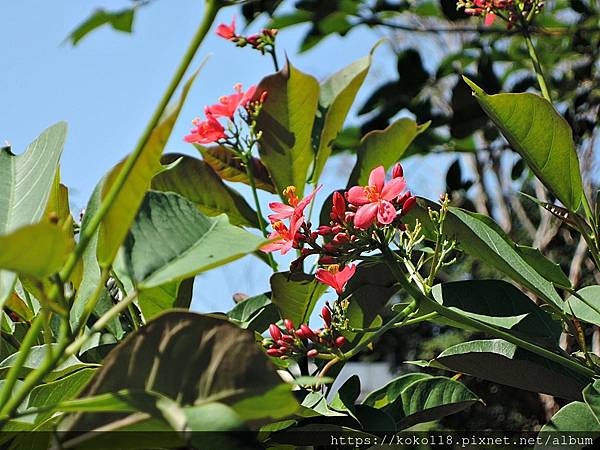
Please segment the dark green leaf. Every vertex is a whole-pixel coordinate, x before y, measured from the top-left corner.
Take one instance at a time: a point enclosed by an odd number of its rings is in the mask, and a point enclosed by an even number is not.
[[[193,278],[189,278],[182,281],[178,280],[159,286],[141,291],[138,297],[138,304],[145,320],[150,320],[161,313],[173,308],[189,309],[192,298],[192,291],[194,280]]]
[[[264,293],[263,294],[243,300],[232,309],[228,313],[228,318],[242,328],[262,333],[268,328],[270,324],[279,321],[280,317],[278,309]]]
[[[126,9],[114,12],[110,12],[103,9],[98,9],[86,20],[70,33],[67,39],[71,41],[73,45],[77,45],[79,41],[91,32],[100,27],[110,24],[114,30],[131,33],[133,22],[135,8],[128,8]]]
[[[576,318],[591,324],[600,325],[600,286],[596,285],[592,286],[588,286],[577,291],[577,294],[583,298],[585,302],[573,295],[566,299],[564,310],[569,315],[574,314]]]
[[[362,403],[379,409],[388,410],[387,406],[392,405],[398,398],[399,400],[401,392],[411,384],[418,380],[431,377],[432,376],[424,373],[407,373],[391,381],[383,387],[369,393]]]
[[[543,426],[538,436],[542,443],[553,442],[552,439],[558,437],[557,433],[592,432],[596,433],[600,432],[600,426],[586,403],[578,401],[568,404],[559,410],[548,423]],[[538,444],[534,449],[545,450],[551,449],[556,450],[564,447],[561,445],[542,445]],[[569,448],[574,449],[591,448],[585,445],[576,446],[571,444]]]

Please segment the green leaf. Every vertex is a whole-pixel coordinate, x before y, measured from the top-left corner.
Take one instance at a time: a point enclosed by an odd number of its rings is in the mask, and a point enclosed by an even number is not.
[[[576,318],[591,324],[600,325],[600,286],[596,285],[588,286],[577,291],[577,294],[583,298],[585,302],[574,295],[568,297],[565,303],[564,310],[568,315],[574,314]]]
[[[46,407],[58,404],[71,399],[77,396],[85,386],[94,373],[96,369],[86,368],[78,371],[59,380],[44,384],[39,385],[33,389],[29,397],[27,408],[35,408]],[[35,423],[38,424],[51,417],[54,411],[49,409],[49,411],[38,413],[35,419]]]
[[[313,310],[318,300],[326,290],[327,286],[315,280],[314,276],[301,273],[280,272],[272,275],[270,280],[272,293],[272,301],[278,308],[281,313],[282,318],[289,319],[297,326],[308,321]]]
[[[462,343],[451,347],[440,354],[434,361],[433,366],[467,374],[494,382],[536,392],[541,392],[567,399],[581,399],[581,390],[590,381],[578,375],[571,373],[562,366],[516,346],[503,340],[494,340],[481,340]]]
[[[364,136],[361,141],[361,145],[357,151],[357,162],[348,181],[348,187],[356,185],[367,185],[370,173],[374,168],[383,165],[386,170],[401,159],[408,147],[417,136],[428,128],[429,124],[419,125],[413,120],[408,118],[403,118],[396,121],[383,130],[378,130],[372,131]]]
[[[67,258],[73,246],[73,240],[58,226],[46,223],[40,223],[32,225],[27,225],[0,237],[0,269],[7,270],[41,279],[58,272]]]
[[[250,185],[246,170],[240,158],[230,149],[222,146],[205,147],[197,144],[194,145],[202,155],[204,161],[224,180],[234,182],[239,182]],[[276,193],[275,187],[267,169],[261,161],[255,157],[251,157],[252,172],[256,187],[271,193]]]
[[[190,88],[200,69],[197,70],[185,84],[178,102],[173,106],[166,110],[161,120],[152,133],[147,143],[134,163],[132,168],[125,180],[122,188],[112,203],[101,224],[97,250],[99,263],[103,267],[111,264],[118,250],[125,239],[132,224],[146,192],[150,187],[151,179],[161,170],[160,157],[169,138]],[[102,190],[102,200],[104,200],[111,187],[128,163],[129,157],[112,169],[106,177]]]
[[[167,154],[161,159],[165,165],[180,160],[170,168],[155,176],[152,181],[152,189],[159,191],[176,193],[195,203],[200,211],[207,216],[214,216],[225,213],[233,225],[245,226],[259,228],[259,224],[256,213],[239,193],[226,185],[210,166],[203,161],[189,156],[178,154]]]
[[[572,131],[566,120],[555,110],[552,104],[540,96],[529,93],[489,95],[471,81],[463,77],[472,90],[475,97],[483,109],[496,125],[511,145],[528,163],[533,172],[564,205],[572,211],[577,211],[582,201],[583,187],[578,158],[573,140]]]
[[[279,310],[264,293],[244,300],[239,303],[227,313],[230,320],[242,328],[261,333],[265,331],[271,323],[274,323],[280,320]]]
[[[277,192],[281,195],[286,186],[296,186],[298,196],[302,196],[306,182],[308,169],[313,161],[313,151],[311,147],[311,135],[318,102],[319,90],[319,85],[316,79],[299,71],[288,62],[282,70],[263,79],[257,89],[258,94],[266,91],[268,95],[257,121],[257,129],[263,133],[259,143],[259,151],[262,160],[268,169],[275,185]]]
[[[361,386],[360,379],[357,375],[353,375],[346,380],[336,393],[330,404],[331,408],[341,412],[347,412],[354,417],[354,405],[361,391]]]
[[[560,436],[555,433],[593,432],[596,433],[600,432],[600,426],[587,404],[583,402],[577,401],[568,404],[560,409],[552,418],[549,422],[542,427],[538,436],[542,443],[546,443],[550,438],[550,442]],[[561,445],[538,445],[534,449],[543,450],[565,448]],[[584,445],[577,446],[573,445],[569,445],[570,449],[590,448],[594,446],[590,443],[591,447]]]
[[[561,310],[563,306],[563,301],[554,288],[551,282],[535,269],[542,265],[539,260],[541,254],[532,262],[531,251],[522,253],[520,248],[516,246],[493,220],[487,216],[467,211],[450,206],[445,225],[445,233],[447,238],[456,240],[462,249],[470,255],[493,267],[532,291],[552,305]],[[406,218],[418,218],[427,230],[431,224],[426,208],[438,210],[440,206],[429,201],[419,198],[417,202],[420,208],[413,208]]]
[[[557,346],[562,329],[560,322],[554,320],[528,297],[511,284],[500,280],[468,280],[439,284],[433,287],[432,293],[437,302],[466,316],[488,324],[510,330],[516,334],[533,338],[542,341],[548,345]]]
[[[163,285],[141,291],[138,297],[137,302],[145,320],[147,321],[168,310],[174,308],[189,309],[191,303],[194,278],[189,278],[182,281],[179,280],[167,283]]]
[[[598,423],[599,428],[600,426],[600,380],[595,380],[594,382],[589,384],[583,391],[582,393],[584,401],[588,406],[592,412]]]
[[[128,8],[114,12],[110,12],[103,9],[98,9],[87,19],[71,32],[66,40],[70,40],[73,46],[77,45],[80,40],[99,27],[110,24],[114,30],[131,33],[133,23],[135,8]]]
[[[84,363],[74,356],[70,356],[45,376],[43,381],[49,382],[63,377],[79,370],[87,368],[94,368],[98,365]],[[19,374],[19,378],[24,378],[30,372],[38,367],[44,360],[47,356],[47,345],[40,345],[32,347]],[[6,374],[17,358],[18,354],[12,354],[0,363],[0,377],[4,378]],[[59,344],[51,344],[54,351]]]
[[[274,391],[282,382],[271,362],[256,345],[254,334],[243,330],[223,319],[184,311],[170,311],[157,317],[132,334],[111,351],[82,394],[80,402],[89,397],[108,395],[121,391],[154,393],[176,402],[181,408],[216,401],[238,409],[243,415],[249,408],[241,401],[266,395],[272,401],[266,414],[278,414],[298,406],[291,394],[289,385]],[[79,414],[70,419],[68,430],[90,430],[127,417],[127,413],[119,414]],[[257,412],[247,413],[256,416]]]
[[[67,125],[63,121],[47,129],[34,141],[27,148],[23,154],[16,156],[10,152],[10,148],[0,148],[0,235],[5,235],[21,227],[40,221],[43,216],[57,172],[58,164],[63,148],[67,130]],[[0,308],[11,293],[16,279],[16,274],[0,270]]]
[[[298,409],[298,405],[291,391],[291,385],[285,384],[281,384],[260,395],[246,398],[232,405],[232,409],[244,420],[253,420],[266,418],[277,419],[283,418],[292,414]]]
[[[419,423],[433,421],[466,409],[479,401],[479,397],[460,382],[444,377],[428,377],[416,381],[406,387],[401,393],[402,405],[404,416],[398,422],[398,427],[404,429]]]
[[[197,210],[195,204],[176,194],[149,191],[146,195],[124,246],[124,261],[130,276],[139,289],[147,289],[178,280],[182,280],[239,258],[258,249],[264,240],[237,227],[230,225],[225,215],[211,218],[205,216]]]
[[[363,404],[380,409],[389,410],[388,405],[391,405],[399,399],[403,390],[411,384],[418,380],[431,377],[431,375],[415,372],[417,373],[408,373],[394,379],[381,388],[378,389],[368,394],[363,401]]]
[[[317,148],[312,178],[313,184],[317,183],[332,151],[333,143],[343,126],[347,115],[354,101],[356,96],[366,77],[370,67],[372,54],[375,49],[375,46],[369,55],[358,60],[334,74],[321,84],[318,107],[318,111],[313,130],[314,141]]]

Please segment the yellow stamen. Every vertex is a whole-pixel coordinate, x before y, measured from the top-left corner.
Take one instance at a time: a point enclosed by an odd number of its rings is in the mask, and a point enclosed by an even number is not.
[[[365,186],[364,189],[365,194],[369,200],[369,201],[373,202],[378,201],[380,197],[380,193],[378,191],[376,186],[370,185],[369,186]]]
[[[296,187],[294,186],[288,186],[283,190],[283,194],[288,200],[288,204],[294,207],[298,204],[299,200],[297,196],[296,195]]]
[[[339,271],[339,265],[337,264],[334,264],[327,266],[327,271],[334,275],[338,273]]]

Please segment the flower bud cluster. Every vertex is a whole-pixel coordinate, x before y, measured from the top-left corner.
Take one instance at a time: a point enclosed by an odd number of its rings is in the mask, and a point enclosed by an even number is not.
[[[338,333],[334,327],[333,316],[331,307],[328,304],[322,308],[321,316],[324,323],[323,327],[315,330],[311,329],[307,324],[302,324],[296,329],[290,319],[284,319],[284,329],[275,324],[270,324],[269,329],[270,339],[268,338],[263,340],[263,345],[266,349],[266,353],[270,356],[282,359],[287,359],[293,357],[305,356],[310,358],[314,358],[321,354],[328,354],[336,351],[346,343],[346,338]]]
[[[463,8],[466,14],[473,16],[480,16],[484,17],[484,24],[488,26],[495,22],[496,17],[500,17],[507,22],[507,28],[510,29],[519,22],[521,17],[527,20],[534,15],[539,13],[544,4],[542,0],[458,0],[457,5],[457,9]]]
[[[259,33],[253,34],[249,36],[243,36],[236,33],[236,28],[235,19],[232,19],[231,25],[221,24],[218,26],[216,31],[217,35],[234,43],[239,47],[243,47],[250,46],[264,54],[267,52],[272,52],[275,45],[275,40],[278,30],[265,28]]]

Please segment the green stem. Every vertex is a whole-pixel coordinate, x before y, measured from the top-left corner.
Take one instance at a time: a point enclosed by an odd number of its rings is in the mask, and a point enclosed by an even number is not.
[[[534,67],[534,69],[539,86],[543,97],[551,103],[552,101],[549,88],[536,51],[526,24],[522,29],[524,35],[529,55]]]
[[[16,359],[13,366],[9,370],[2,388],[0,391],[0,405],[5,405],[1,411],[5,411],[7,401],[11,395],[12,391],[17,379],[34,343],[38,336],[43,326],[45,319],[45,315],[40,313],[36,317],[33,322],[20,346]]]
[[[256,209],[258,223],[261,231],[264,237],[268,237],[268,233],[264,221],[261,208],[254,176],[252,166],[252,156],[244,153],[242,156],[242,160],[244,164],[252,192],[253,197]],[[274,272],[278,271],[277,270],[277,265],[271,253],[267,253],[269,264]]]
[[[399,327],[411,325],[416,324],[434,319],[440,316],[437,312],[431,312],[433,313],[425,314],[425,315],[404,321],[395,325],[395,327],[399,328]]]
[[[61,280],[68,280],[96,231],[124,186],[141,154],[164,113],[166,108],[188,69],[199,47],[212,25],[222,4],[215,0],[207,0],[202,21],[172,79],[161,99],[151,119],[147,125],[134,150],[125,163],[94,216],[90,220],[89,225],[81,231],[79,242],[75,249],[66,262],[60,274]],[[51,297],[55,297],[58,293],[53,291]]]
[[[279,67],[278,59],[277,58],[275,49],[274,48],[268,53],[270,53],[272,58],[275,70],[277,72],[280,70]]]
[[[479,321],[465,316],[451,309],[447,308],[425,295],[408,281],[395,262],[393,257],[386,255],[385,259],[388,266],[399,282],[409,295],[421,303],[426,304],[441,316],[504,340],[545,358],[553,361],[579,374],[589,377],[596,375],[594,371],[569,358],[558,354],[532,343],[519,338],[509,333]],[[384,253],[392,253],[389,249]]]

